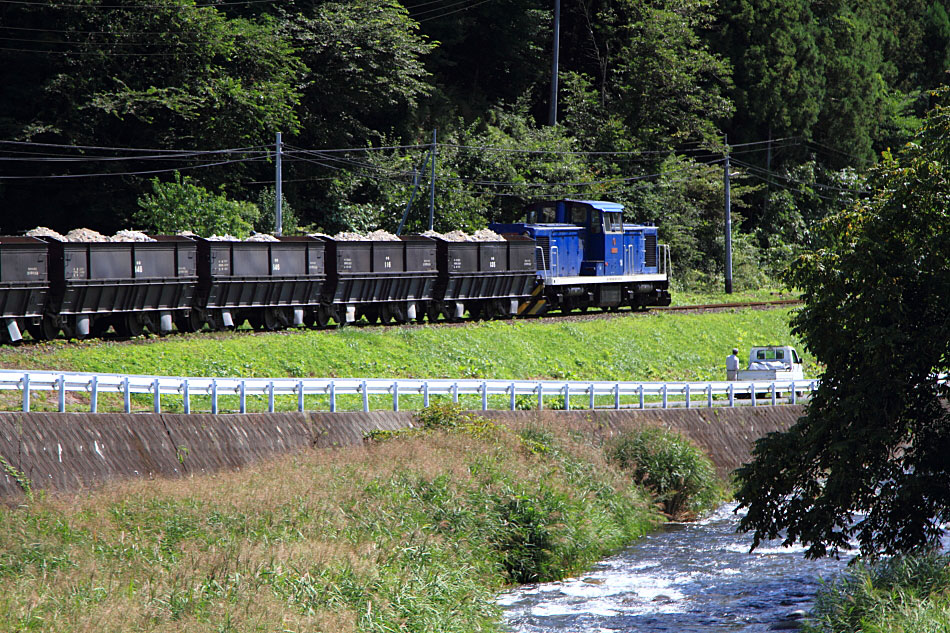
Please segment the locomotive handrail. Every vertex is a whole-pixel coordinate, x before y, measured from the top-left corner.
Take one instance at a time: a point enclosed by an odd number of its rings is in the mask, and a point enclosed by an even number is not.
[[[142,408],[142,396],[150,396],[152,412],[161,413],[163,396],[176,398],[176,410],[192,414],[194,398],[210,399],[210,413],[221,413],[221,399],[230,397],[231,412],[247,413],[247,397],[267,397],[267,411],[275,411],[277,399],[296,400],[297,411],[306,411],[306,396],[322,396],[329,404],[323,410],[337,412],[340,396],[358,396],[362,411],[370,411],[373,396],[385,398],[394,411],[400,411],[400,397],[421,397],[423,406],[429,406],[431,396],[450,396],[455,403],[462,396],[480,396],[480,409],[555,408],[570,409],[583,401],[583,408],[650,408],[736,406],[738,398],[748,398],[750,405],[787,403],[796,404],[800,396],[818,389],[819,380],[651,382],[611,381],[443,379],[304,378],[185,377],[41,371],[0,370],[0,391],[21,391],[23,412],[30,412],[35,392],[56,392],[59,412],[66,412],[66,393],[78,393],[88,397],[90,412],[97,412],[101,394],[121,394],[125,413],[132,412],[133,397]]]

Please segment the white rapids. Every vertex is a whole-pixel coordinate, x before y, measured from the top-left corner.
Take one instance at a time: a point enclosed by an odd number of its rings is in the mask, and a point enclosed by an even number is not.
[[[706,519],[692,523],[672,523],[601,563],[582,576],[557,582],[523,586],[500,595],[497,601],[504,610],[506,629],[516,633],[608,633],[633,632],[710,633],[727,631],[748,633],[797,629],[821,583],[833,578],[846,567],[846,559],[856,552],[849,552],[841,559],[807,560],[801,547],[783,548],[779,542],[765,543],[750,554],[751,535],[736,533],[735,504],[726,504]]]

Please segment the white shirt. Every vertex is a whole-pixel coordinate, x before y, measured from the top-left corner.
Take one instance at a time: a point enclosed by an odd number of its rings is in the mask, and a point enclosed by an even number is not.
[[[738,357],[734,354],[727,356],[726,363],[726,367],[727,371],[738,371],[739,367],[739,361]]]

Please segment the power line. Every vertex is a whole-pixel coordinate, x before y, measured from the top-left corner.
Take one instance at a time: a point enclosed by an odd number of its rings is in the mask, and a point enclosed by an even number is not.
[[[216,2],[200,4],[189,4],[181,2],[171,2],[164,4],[134,5],[112,5],[68,4],[59,4],[51,5],[49,1],[43,2],[28,0],[0,0],[0,4],[10,4],[30,6],[43,6],[49,8],[77,8],[100,9],[156,9],[167,8],[171,9],[194,8],[215,8],[220,6],[266,4],[274,3],[276,0],[220,0]]]
[[[187,165],[173,168],[119,172],[106,172],[86,174],[64,174],[31,176],[27,175],[21,176],[8,176],[0,175],[0,180],[51,180],[108,177],[125,176],[134,176],[151,175],[219,166],[242,163],[256,162],[264,159],[260,157],[237,159],[194,165]]]

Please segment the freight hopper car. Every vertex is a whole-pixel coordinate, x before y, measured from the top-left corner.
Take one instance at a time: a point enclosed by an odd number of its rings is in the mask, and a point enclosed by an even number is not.
[[[638,310],[653,306],[670,305],[669,282],[670,263],[668,246],[658,243],[656,226],[623,223],[623,205],[599,201],[562,200],[528,205],[523,223],[493,224],[489,227],[499,233],[523,235],[535,240],[537,283],[529,300],[519,306],[519,315],[536,315],[554,309],[566,312],[573,310],[585,311],[592,306],[611,310],[626,306]]]

